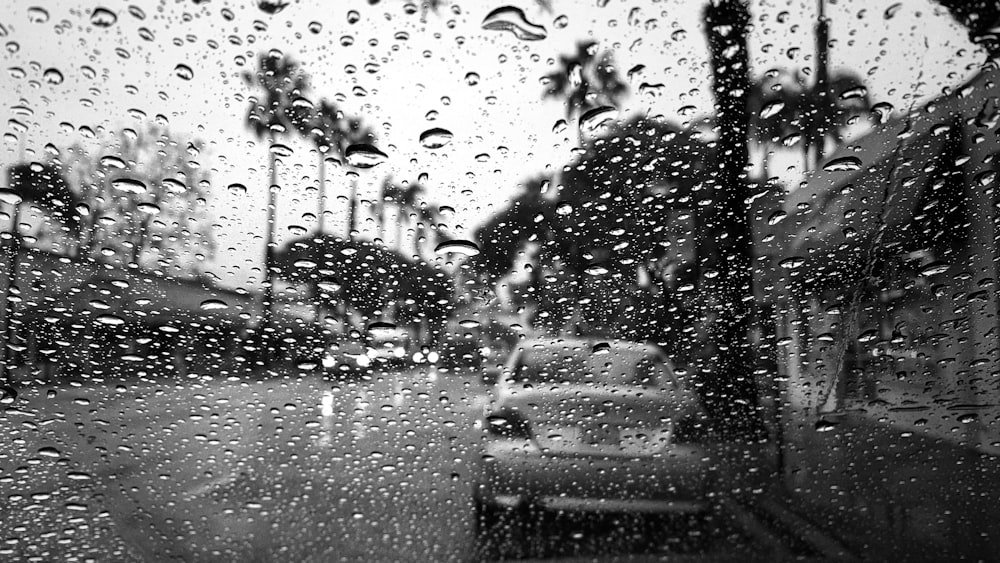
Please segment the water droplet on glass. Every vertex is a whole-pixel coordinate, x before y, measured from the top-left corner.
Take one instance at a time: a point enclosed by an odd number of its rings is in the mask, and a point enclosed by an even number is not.
[[[840,95],[840,99],[845,100],[856,98],[864,98],[867,94],[867,88],[863,86],[855,86],[857,87],[850,88],[844,91]]]
[[[485,17],[481,25],[483,30],[510,31],[519,39],[527,41],[541,40],[547,38],[547,30],[542,26],[529,22],[521,9],[510,6],[503,6],[492,11]]]
[[[779,262],[779,266],[783,268],[790,269],[798,268],[805,264],[805,259],[797,256],[792,256],[794,257],[787,258]]]
[[[437,245],[435,249],[435,254],[444,255],[450,253],[462,254],[468,256],[474,256],[480,254],[480,249],[477,244],[471,241],[458,239],[443,242]]]
[[[187,65],[182,63],[176,65],[174,71],[176,75],[180,78],[184,80],[191,80],[194,75],[193,70]]]
[[[606,342],[601,342],[595,344],[592,348],[592,354],[606,354],[610,353],[610,344]]]
[[[314,34],[317,34],[321,32],[323,27],[321,23],[317,21],[312,21],[307,26],[309,31]]]
[[[293,153],[293,149],[285,144],[278,143],[274,143],[269,146],[269,151],[273,154],[280,157],[290,157]]]
[[[585,273],[589,275],[596,276],[605,275],[610,271],[606,267],[599,265],[592,265],[585,269]]]
[[[166,188],[170,193],[176,194],[180,194],[186,191],[187,187],[182,181],[172,178],[164,178],[161,182],[162,186]]]
[[[424,148],[433,149],[440,148],[450,143],[454,135],[448,130],[441,128],[431,128],[420,134],[419,141]]]
[[[49,14],[47,10],[43,8],[39,7],[30,7],[27,11],[28,21],[32,23],[46,23],[49,19]]]
[[[827,432],[832,430],[836,428],[836,423],[830,421],[824,420],[820,420],[815,423],[815,430],[818,432]]]
[[[240,183],[233,183],[228,186],[229,191],[239,195],[245,194],[247,191],[247,187]]]
[[[780,222],[787,217],[787,213],[779,210],[771,214],[768,218],[767,223],[770,225],[775,225]]]
[[[928,277],[940,274],[945,272],[950,268],[949,264],[942,262],[933,262],[923,267],[920,271],[920,275]]]
[[[357,23],[361,18],[360,13],[355,10],[351,10],[347,12],[347,23],[352,24]]]
[[[464,328],[470,329],[479,327],[481,325],[478,321],[471,319],[464,319],[459,321],[459,325]]]
[[[227,309],[228,305],[225,301],[218,299],[207,299],[201,302],[200,307],[203,310],[218,310]]]
[[[894,107],[893,105],[887,102],[878,102],[871,107],[870,116],[881,124],[885,124],[891,117]]]
[[[102,7],[94,8],[90,18],[91,24],[95,26],[95,27],[106,28],[110,27],[116,23],[118,18],[116,14],[108,9]]]
[[[618,110],[611,106],[604,106],[592,109],[584,113],[580,118],[580,128],[585,131],[589,132],[593,132],[606,123],[614,118],[617,114]]]
[[[464,78],[467,85],[473,86],[477,85],[480,81],[480,77],[477,73],[473,72],[468,72]]]
[[[12,190],[8,188],[0,188],[0,202],[9,205],[16,205],[22,202],[22,197],[18,194]]]
[[[853,171],[858,170],[862,167],[862,163],[859,158],[852,156],[847,156],[830,160],[823,166],[823,170],[828,171]]]
[[[557,29],[562,29],[568,26],[569,20],[566,15],[561,15],[556,17],[553,21],[553,27]]]
[[[38,449],[37,452],[40,456],[55,458],[60,457],[61,453],[57,448],[50,446],[46,446]]]
[[[772,117],[780,112],[785,107],[785,103],[782,101],[774,101],[767,104],[761,109],[760,114],[760,118],[765,119]]]
[[[359,168],[372,168],[386,161],[389,157],[380,150],[372,145],[368,144],[356,144],[348,146],[344,154],[349,165]]]
[[[64,77],[61,71],[55,68],[47,68],[43,74],[43,78],[47,83],[56,85],[60,84],[64,81]]]
[[[116,189],[125,192],[139,194],[147,192],[147,187],[145,183],[137,179],[129,178],[119,178],[111,181],[111,186]]]
[[[96,317],[96,321],[101,324],[109,325],[113,326],[117,326],[125,324],[125,320],[121,317],[114,315],[108,314],[104,314]]]
[[[560,215],[570,215],[573,211],[573,206],[566,202],[560,202],[556,208],[556,213]]]
[[[902,7],[902,3],[894,3],[887,8],[884,13],[884,19],[887,20],[892,19]]]
[[[144,202],[137,205],[137,210],[144,213],[151,214],[156,214],[160,213],[161,209],[158,205],[153,203]]]

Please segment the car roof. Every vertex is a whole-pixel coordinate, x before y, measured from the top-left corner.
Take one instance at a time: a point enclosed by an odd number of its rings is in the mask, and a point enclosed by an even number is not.
[[[653,344],[616,339],[608,339],[596,337],[538,338],[537,337],[523,340],[517,344],[515,348],[524,349],[536,348],[551,349],[577,349],[589,351],[598,344],[607,344],[611,353],[618,351],[641,351],[653,353],[660,353],[660,349]]]

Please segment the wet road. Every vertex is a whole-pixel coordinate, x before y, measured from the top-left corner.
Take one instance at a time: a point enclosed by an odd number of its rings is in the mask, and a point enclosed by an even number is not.
[[[0,560],[177,561],[477,561],[472,524],[471,476],[479,459],[480,432],[473,426],[487,400],[486,390],[475,376],[412,370],[382,374],[369,380],[335,381],[293,370],[255,379],[192,377],[184,380],[87,382],[75,387],[28,387],[0,418],[8,438],[0,448],[0,530]],[[734,531],[728,516],[709,523],[608,521],[600,522],[550,521],[550,534],[531,555],[548,559],[645,552],[622,560],[746,560],[760,545],[746,530]]]

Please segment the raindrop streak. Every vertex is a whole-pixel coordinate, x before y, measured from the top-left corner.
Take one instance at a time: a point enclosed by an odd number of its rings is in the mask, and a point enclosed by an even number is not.
[[[184,64],[177,64],[174,71],[176,75],[180,78],[184,80],[191,80],[194,76],[193,70],[188,66]]]
[[[349,165],[359,168],[372,168],[386,161],[388,156],[377,148],[369,144],[356,144],[348,146],[345,153],[345,158]]]
[[[450,253],[462,254],[468,256],[474,256],[480,254],[480,248],[473,242],[466,240],[453,240],[443,242],[437,245],[434,253],[442,255]]]
[[[91,24],[97,27],[104,28],[110,27],[116,23],[118,18],[114,12],[102,7],[94,8],[90,18]]]
[[[138,194],[147,192],[147,186],[140,180],[129,178],[119,178],[111,182],[111,186],[116,189],[125,192]]]
[[[614,118],[618,110],[611,106],[604,106],[592,109],[583,114],[580,118],[580,128],[588,132],[593,132],[608,121]]]
[[[858,170],[862,167],[862,163],[859,158],[852,156],[845,157],[842,157],[831,160],[823,166],[823,170],[828,171],[853,171]]]
[[[419,141],[424,148],[433,149],[438,149],[450,143],[454,135],[448,130],[441,128],[431,128],[420,134]]]
[[[201,302],[200,307],[203,310],[220,310],[228,308],[228,304],[224,301],[217,299],[208,299]]]
[[[527,41],[541,40],[547,38],[547,30],[542,26],[530,23],[521,9],[509,6],[504,6],[494,10],[485,17],[481,25],[482,29],[494,31],[510,31],[519,39]]]

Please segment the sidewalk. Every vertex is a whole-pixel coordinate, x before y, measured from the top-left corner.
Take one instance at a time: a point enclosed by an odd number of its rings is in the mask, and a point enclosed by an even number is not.
[[[784,504],[801,516],[837,537],[855,554],[865,560],[947,561],[956,560],[1000,561],[1000,459],[948,441],[913,432],[905,432],[857,413],[847,413],[834,425],[821,431],[811,428],[798,430],[786,443],[786,461],[784,473]]]

